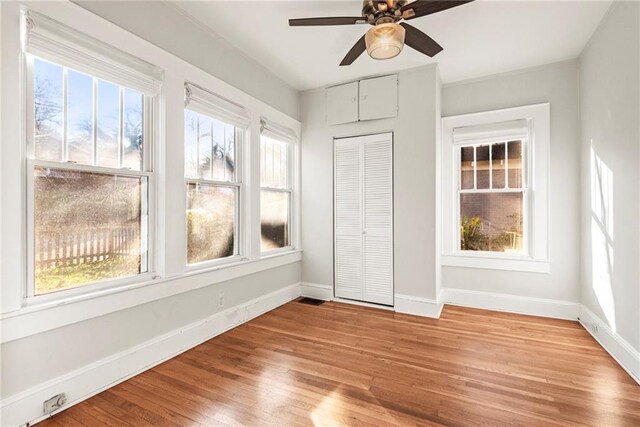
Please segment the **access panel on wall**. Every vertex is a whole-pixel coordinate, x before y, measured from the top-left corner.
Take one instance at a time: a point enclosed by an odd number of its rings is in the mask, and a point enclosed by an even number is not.
[[[393,306],[393,135],[388,133],[356,137],[335,139],[334,156],[334,278],[336,297]]]

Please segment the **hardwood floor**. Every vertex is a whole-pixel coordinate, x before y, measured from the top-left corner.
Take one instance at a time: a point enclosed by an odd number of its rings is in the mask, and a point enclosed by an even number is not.
[[[445,425],[478,426],[490,425],[553,426],[578,425],[603,426],[640,426],[640,388],[590,336],[578,323],[574,322],[447,306],[438,320],[332,302],[314,306],[292,302],[224,334],[42,422],[41,426],[138,425],[221,425],[278,426],[301,425]]]

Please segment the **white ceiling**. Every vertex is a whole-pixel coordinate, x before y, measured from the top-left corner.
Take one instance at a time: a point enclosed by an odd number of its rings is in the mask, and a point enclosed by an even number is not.
[[[407,47],[394,59],[383,61],[372,60],[365,53],[350,66],[342,67],[337,66],[351,47],[368,29],[368,25],[321,27],[288,27],[288,19],[321,16],[360,16],[361,1],[283,1],[256,0],[252,1],[178,1],[176,5],[297,89],[304,90],[351,80],[365,76],[393,72],[435,62],[439,64],[443,82],[447,83],[575,58],[579,55],[612,1],[501,1],[481,0],[409,22],[435,39],[445,49],[434,58],[429,58]]]

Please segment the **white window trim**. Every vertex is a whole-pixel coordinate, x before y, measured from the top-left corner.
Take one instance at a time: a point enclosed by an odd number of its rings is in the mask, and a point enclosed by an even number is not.
[[[297,240],[298,208],[297,196],[298,158],[298,137],[295,131],[270,120],[261,116],[261,142],[263,136],[282,142],[287,143],[287,189],[259,186],[260,193],[263,191],[284,192],[289,194],[289,234],[288,239],[289,243],[286,247],[272,249],[265,251],[261,251],[261,257],[267,257],[296,250],[298,246]]]
[[[550,269],[549,250],[549,203],[550,107],[548,103],[447,117],[442,119],[441,150],[441,220],[442,224],[441,261],[442,266],[548,273]],[[459,218],[458,179],[459,165],[455,162],[459,159],[456,150],[460,150],[454,142],[454,129],[475,126],[483,126],[520,120],[526,119],[529,124],[529,133],[527,142],[523,148],[526,163],[527,195],[525,202],[525,223],[526,249],[524,254],[509,254],[494,252],[459,251]]]
[[[24,30],[21,60],[23,65],[21,78],[24,90],[25,119],[24,123],[26,170],[26,267],[26,288],[23,294],[23,306],[30,306],[61,300],[114,288],[120,288],[148,281],[156,276],[156,205],[157,183],[154,154],[156,143],[156,125],[158,121],[158,101],[163,74],[160,69],[94,39],[85,36],[70,28],[36,12],[23,10],[22,15]],[[39,295],[35,295],[35,262],[34,201],[35,193],[33,171],[37,167],[146,178],[146,226],[146,271],[134,275],[96,281]],[[78,164],[63,160],[59,162],[35,159],[35,140],[32,126],[33,120],[33,77],[34,57],[39,57],[62,67],[88,73],[94,79],[105,79],[117,85],[139,91],[144,95],[143,133],[145,137],[143,148],[141,169],[137,171],[126,168],[115,168]],[[105,59],[107,55],[113,56],[109,62]],[[91,66],[82,67],[83,62]]]

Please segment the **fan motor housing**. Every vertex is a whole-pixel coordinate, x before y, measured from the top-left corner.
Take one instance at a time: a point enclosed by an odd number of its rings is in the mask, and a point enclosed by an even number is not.
[[[408,0],[363,0],[362,16],[367,19],[368,22],[373,25],[395,22],[401,19],[402,15],[400,11],[401,8],[408,3]]]

